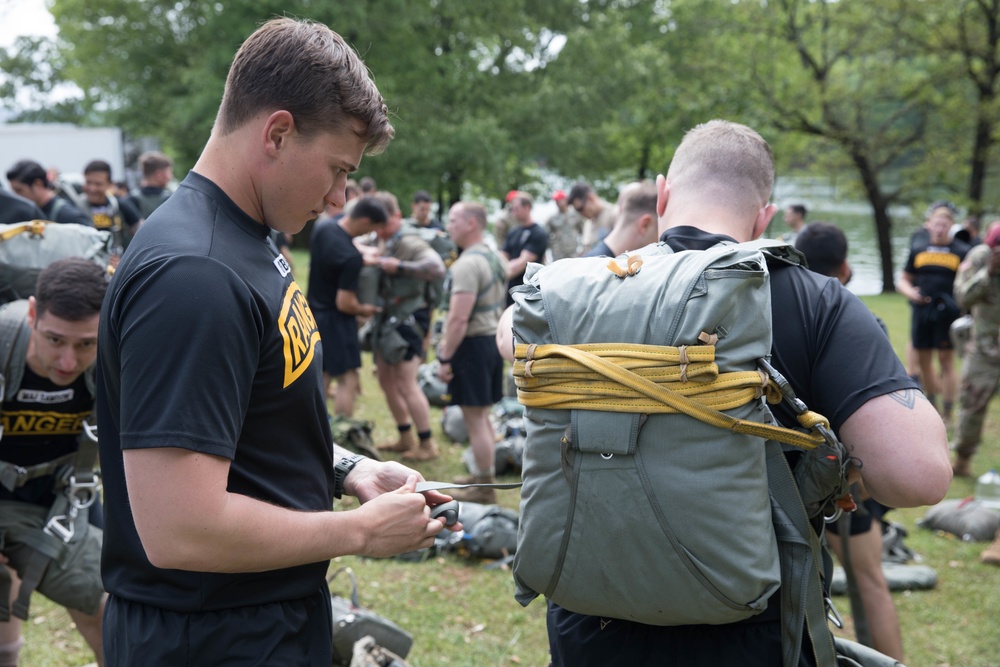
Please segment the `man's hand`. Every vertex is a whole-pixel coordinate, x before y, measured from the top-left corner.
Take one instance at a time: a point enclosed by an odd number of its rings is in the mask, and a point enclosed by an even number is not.
[[[401,487],[389,492],[380,494],[353,511],[360,515],[365,534],[364,547],[361,555],[385,557],[432,546],[436,536],[445,526],[443,519],[432,519],[425,495],[414,492],[418,476],[412,473]]]
[[[453,379],[454,375],[452,368],[451,363],[440,363],[437,374],[439,379],[444,382],[447,383]]]
[[[395,275],[399,272],[400,260],[394,257],[387,257],[383,256],[378,258],[377,266],[388,274],[391,275]]]
[[[344,481],[344,492],[358,498],[363,505],[385,494],[397,491],[407,483],[411,477],[415,478],[415,483],[425,481],[420,473],[395,461],[387,461],[379,462],[372,459],[363,459],[353,468]],[[451,497],[436,491],[429,491],[424,494],[426,504],[435,505],[451,500]]]

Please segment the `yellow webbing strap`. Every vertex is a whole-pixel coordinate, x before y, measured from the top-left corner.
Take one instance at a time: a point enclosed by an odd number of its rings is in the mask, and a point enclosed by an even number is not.
[[[714,362],[714,346],[675,347],[623,344],[550,345],[518,344],[515,348],[514,376],[518,389],[518,399],[524,406],[554,409],[581,409],[633,413],[684,413],[705,423],[727,430],[774,440],[805,449],[812,449],[825,441],[815,426],[822,425],[829,428],[828,419],[808,410],[797,418],[810,432],[806,433],[783,427],[734,418],[720,411],[740,406],[764,395],[771,404],[781,402],[780,388],[765,374],[751,371],[719,374]],[[672,372],[662,367],[664,363],[678,365]],[[694,377],[706,378],[706,381],[690,382]],[[686,376],[686,382],[678,378]]]
[[[44,233],[46,222],[41,220],[32,220],[32,221],[14,225],[0,233],[0,242],[8,240],[23,233],[30,233],[34,235],[41,235]]]

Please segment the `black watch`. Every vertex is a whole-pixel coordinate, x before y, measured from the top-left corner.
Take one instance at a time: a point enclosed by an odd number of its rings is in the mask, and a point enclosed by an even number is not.
[[[333,495],[335,499],[340,499],[344,492],[344,483],[348,475],[358,463],[366,458],[361,455],[354,454],[341,457],[335,465],[334,470],[334,486]]]

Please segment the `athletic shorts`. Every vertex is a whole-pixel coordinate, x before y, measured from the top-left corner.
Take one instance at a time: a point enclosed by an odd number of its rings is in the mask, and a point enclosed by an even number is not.
[[[35,590],[59,605],[93,615],[98,612],[104,593],[100,570],[100,565],[103,531],[99,528],[89,525],[84,537],[67,545],[62,558],[50,562],[41,581]],[[12,501],[0,501],[0,529],[3,533],[2,551],[9,560],[9,565],[21,575],[34,552],[18,539],[16,533],[26,528],[42,528],[45,524],[50,509],[42,506]]]
[[[324,586],[313,595],[301,599],[214,611],[178,612],[123,599],[114,595],[109,596],[104,617],[103,643],[106,667],[132,667],[139,664],[157,667],[273,667],[330,667],[332,660],[332,616],[329,591]]]
[[[323,371],[333,377],[339,376],[350,370],[361,368],[361,352],[358,337],[358,328],[354,317],[346,317],[338,311],[324,310],[314,310],[313,312],[321,338],[323,354],[322,365]]]
[[[503,360],[497,349],[495,336],[490,335],[465,338],[454,354],[451,365],[454,376],[448,386],[451,397],[450,404],[471,407],[491,406],[502,398],[503,378]]]
[[[573,614],[550,602],[548,606],[547,621],[552,667],[603,667],[607,665],[627,665],[631,667],[712,667],[736,665],[743,667],[774,667],[782,664],[780,620],[719,625],[655,626],[619,620]],[[811,644],[805,634],[797,667],[813,667]]]
[[[882,517],[891,509],[870,497],[860,503],[859,508],[854,512],[849,514],[850,528],[849,535],[852,536],[867,533],[871,528],[873,521],[881,521]],[[826,530],[834,535],[839,535],[838,522],[826,524]]]
[[[952,320],[938,317],[933,306],[913,306],[911,326],[911,339],[913,347],[918,350],[929,349],[952,350],[953,346],[950,336],[950,327]]]

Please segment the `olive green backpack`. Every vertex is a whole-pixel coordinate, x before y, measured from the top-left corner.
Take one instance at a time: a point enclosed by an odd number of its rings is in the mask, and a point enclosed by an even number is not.
[[[837,664],[822,588],[823,550],[810,521],[845,493],[846,454],[822,417],[793,402],[802,430],[778,427],[766,403],[794,398],[786,382],[767,364],[772,342],[769,264],[800,264],[801,256],[787,244],[764,241],[675,253],[665,244],[654,244],[614,259],[590,258],[561,260],[544,268],[530,264],[523,286],[514,289],[515,378],[525,411],[526,444],[523,451],[521,518],[513,569],[517,600],[524,606],[540,594],[572,612],[657,625],[726,624],[759,614],[780,585],[784,667],[796,666],[807,629],[820,667]],[[806,451],[793,475],[779,440]]]

